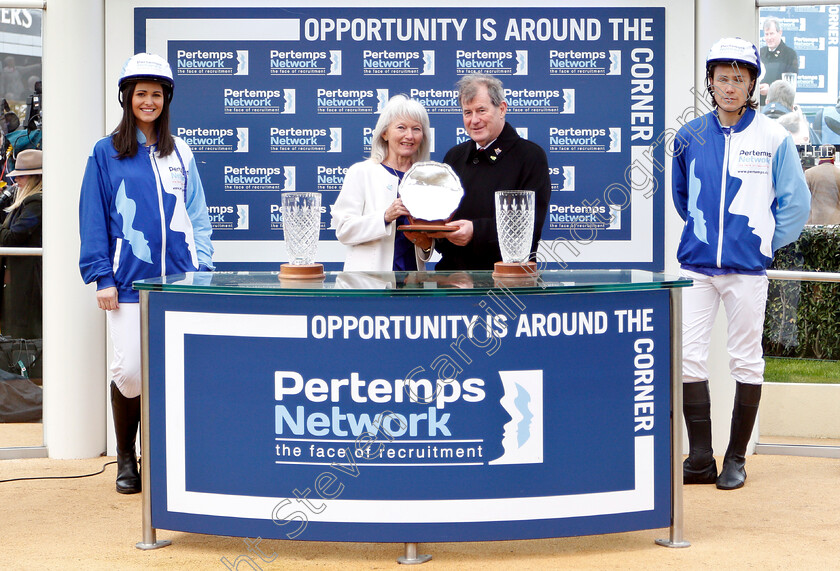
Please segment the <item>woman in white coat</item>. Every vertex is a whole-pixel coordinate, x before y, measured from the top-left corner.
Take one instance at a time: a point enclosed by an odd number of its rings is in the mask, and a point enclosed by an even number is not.
[[[433,240],[420,232],[397,232],[397,225],[408,223],[409,213],[396,193],[405,172],[416,162],[429,160],[429,119],[425,108],[417,101],[398,94],[391,98],[382,111],[372,136],[370,159],[354,164],[348,169],[340,194],[331,209],[332,225],[340,242],[348,247],[344,271],[406,271],[423,270],[432,253]]]

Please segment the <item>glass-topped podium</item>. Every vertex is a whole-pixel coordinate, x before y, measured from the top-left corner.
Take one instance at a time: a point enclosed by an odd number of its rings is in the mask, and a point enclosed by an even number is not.
[[[495,279],[491,272],[330,272],[320,281],[281,280],[277,272],[210,272],[168,276],[134,283],[141,296],[144,367],[143,461],[144,513],[143,548],[157,547],[155,529],[280,539],[391,542],[472,541],[571,536],[669,527],[670,537],[663,545],[683,546],[681,479],[681,339],[680,290],[691,281],[647,271],[544,271],[534,278]]]
[[[409,295],[474,295],[500,288],[515,289],[523,294],[538,293],[564,293],[636,291],[690,286],[691,281],[659,273],[635,270],[553,270],[541,272],[538,276],[517,278],[493,278],[493,271],[447,272],[326,272],[326,279],[316,280],[282,279],[277,272],[212,272],[180,274],[138,281],[133,286],[140,291],[157,291],[257,295],[312,295],[357,296],[361,295],[384,296]]]

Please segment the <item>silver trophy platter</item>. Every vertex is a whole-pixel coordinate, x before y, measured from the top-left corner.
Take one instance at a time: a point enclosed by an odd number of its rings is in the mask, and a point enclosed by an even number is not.
[[[411,224],[398,226],[398,230],[407,231],[423,231],[427,232],[454,231],[454,227],[446,226],[445,221],[450,218],[461,202],[464,192],[459,178],[449,165],[433,161],[422,161],[414,164],[405,174],[399,188],[399,193],[404,205],[409,212],[413,220]]]

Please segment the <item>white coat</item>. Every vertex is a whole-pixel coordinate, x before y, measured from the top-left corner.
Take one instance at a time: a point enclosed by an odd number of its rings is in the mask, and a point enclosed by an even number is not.
[[[397,230],[396,220],[386,225],[384,221],[385,211],[397,197],[399,179],[388,171],[379,163],[367,160],[353,165],[348,169],[340,194],[331,208],[332,226],[339,241],[348,247],[343,271],[389,271],[393,270],[394,250],[394,242]],[[418,270],[423,271],[431,253],[425,256],[421,248],[414,246]]]

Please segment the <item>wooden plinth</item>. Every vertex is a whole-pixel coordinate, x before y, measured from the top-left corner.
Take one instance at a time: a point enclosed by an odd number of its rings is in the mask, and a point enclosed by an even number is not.
[[[430,233],[439,232],[453,232],[459,229],[457,227],[449,226],[443,223],[438,224],[432,223],[413,223],[415,224],[401,225],[397,227],[397,231],[410,232],[426,232]]]
[[[313,264],[295,265],[287,263],[281,265],[279,279],[310,280],[316,280],[325,278],[324,268],[322,264],[318,263]]]
[[[492,275],[495,278],[532,278],[538,276],[537,266],[535,262],[530,262],[514,263],[496,262],[494,265],[494,271]]]

